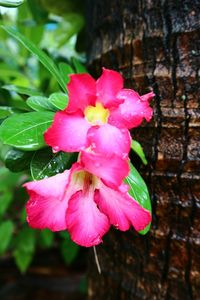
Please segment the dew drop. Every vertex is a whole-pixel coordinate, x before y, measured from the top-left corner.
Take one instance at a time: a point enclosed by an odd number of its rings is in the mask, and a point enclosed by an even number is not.
[[[99,235],[96,240],[96,242],[99,242],[97,243],[101,242],[101,237]]]
[[[117,224],[119,223],[115,224],[116,229],[119,229],[119,224]]]
[[[99,168],[100,167],[100,163],[96,162],[95,165],[95,167]]]
[[[119,187],[120,192],[124,193],[128,192],[129,188],[129,186],[124,184]]]
[[[89,137],[94,137],[94,133],[93,132],[89,134]]]
[[[56,147],[53,147],[53,153],[55,153],[59,152],[60,148],[58,146],[54,146]]]
[[[126,153],[122,153],[122,157],[123,159],[127,158],[128,154]]]
[[[94,143],[92,143],[91,146],[94,150],[96,148],[96,144]]]
[[[37,201],[32,201],[29,206],[29,207],[33,207],[37,205]]]

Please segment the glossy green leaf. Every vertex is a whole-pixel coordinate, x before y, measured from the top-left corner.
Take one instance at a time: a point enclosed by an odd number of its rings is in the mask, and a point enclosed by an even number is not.
[[[74,67],[76,71],[76,73],[88,73],[88,71],[84,65],[80,63],[80,61],[75,58],[72,58],[72,60]]]
[[[68,96],[67,94],[59,93],[54,93],[52,94],[51,94],[48,100],[50,104],[51,105],[56,108],[56,109],[61,110],[65,109],[68,103]]]
[[[4,253],[7,249],[10,243],[12,236],[14,228],[14,226],[12,222],[10,221],[5,221],[0,224],[0,255]]]
[[[46,229],[39,231],[39,238],[38,236],[39,245],[43,248],[48,248],[52,246],[53,245],[54,237],[54,233],[51,231],[47,229]]]
[[[23,87],[21,86],[9,85],[5,85],[1,87],[9,91],[15,92],[19,94],[30,96],[38,96],[42,94],[38,91],[34,89],[30,88]]]
[[[10,190],[4,187],[0,187],[0,217],[2,217],[8,208],[11,202],[13,197],[12,198],[12,194]]]
[[[129,193],[141,206],[151,212],[151,202],[148,190],[146,185],[144,181],[141,176],[132,164],[130,164],[130,172],[128,177],[126,177],[125,182],[126,183],[130,186]],[[150,227],[150,223],[145,229],[139,232],[141,234],[145,234],[149,231]]]
[[[0,0],[0,6],[14,8],[19,6],[24,3],[24,0]]]
[[[35,231],[30,228],[28,228],[24,227],[26,228],[21,229],[18,234],[17,236],[14,244],[15,248],[13,255],[14,255],[15,262],[18,267],[23,274],[27,269],[31,262],[32,261],[35,248],[36,240],[36,236]]]
[[[79,251],[80,247],[71,240],[69,234],[67,232],[63,232],[62,236],[63,238],[63,239],[60,244],[60,248],[62,256],[64,260],[67,265],[71,264],[75,259],[76,258]]]
[[[131,149],[139,156],[145,166],[148,163],[146,159],[145,154],[142,147],[140,143],[135,140],[132,140],[131,145]]]
[[[16,39],[27,49],[34,55],[38,58],[38,59],[48,70],[54,77],[57,81],[63,90],[64,91],[66,91],[66,86],[65,82],[62,77],[57,67],[53,61],[46,53],[41,50],[34,44],[28,39],[23,35],[16,30],[15,28],[6,26],[2,26],[3,29],[9,33],[12,37]]]
[[[63,63],[59,63],[59,69],[62,77],[66,84],[68,84],[70,79],[69,76],[70,74],[74,74],[75,72],[75,71],[69,64]]]
[[[31,96],[33,97],[29,97],[26,102],[30,108],[31,108],[36,111],[54,111],[53,104],[52,106],[48,100],[48,98],[41,96]]]
[[[31,169],[31,174],[34,180],[37,180],[52,176],[62,172],[66,169],[71,167],[72,163],[76,161],[77,157],[77,154],[60,152],[54,154],[51,148],[47,148],[47,149],[37,151],[33,157],[31,163],[30,167]]]
[[[18,149],[9,149],[6,154],[4,160],[5,165],[10,171],[15,172],[20,172],[29,168],[30,162],[34,152],[25,152]]]
[[[43,135],[47,128],[51,125],[53,118],[54,114],[51,112],[31,112],[18,115],[14,115],[8,118],[4,121],[0,127],[0,138],[4,144],[10,145],[20,149],[28,151],[35,150],[39,149],[45,146]]]

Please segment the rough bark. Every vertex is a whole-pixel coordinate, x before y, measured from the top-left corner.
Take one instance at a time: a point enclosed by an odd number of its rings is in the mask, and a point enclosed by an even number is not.
[[[147,299],[151,300],[178,299],[194,300],[200,298],[200,227],[199,223],[200,209],[200,186],[199,182],[200,150],[199,70],[200,62],[200,1],[196,0],[165,0],[134,0],[130,1],[106,0],[91,1],[88,4],[88,33],[89,37],[88,60],[88,65],[92,73],[97,76],[101,73],[102,66],[118,70],[125,76],[125,87],[136,88],[141,94],[149,91],[152,86],[156,96],[153,104],[154,110],[154,119],[149,123],[132,131],[132,136],[142,144],[149,160],[149,165],[140,169],[150,189],[153,208],[153,222],[151,232],[146,236],[140,236],[131,230],[125,234],[113,229],[104,239],[104,243],[96,249],[102,270],[102,275],[98,274],[94,261],[91,256],[89,275],[89,299],[102,300],[132,299],[137,300]]]

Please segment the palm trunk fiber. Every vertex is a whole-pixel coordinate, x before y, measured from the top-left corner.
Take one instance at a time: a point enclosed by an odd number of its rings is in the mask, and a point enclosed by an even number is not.
[[[149,123],[144,123],[142,127],[132,130],[132,136],[142,144],[147,155],[149,163],[147,167],[142,166],[134,156],[132,161],[139,168],[149,187],[153,206],[153,221],[150,233],[145,236],[140,236],[132,230],[122,233],[114,229],[104,238],[104,243],[97,247],[97,253],[103,274],[98,274],[93,257],[91,257],[89,276],[89,300],[141,300],[145,299],[154,300],[195,300],[200,299],[200,209],[200,129],[199,93],[200,57],[200,0],[194,0],[104,0],[88,1],[87,22],[89,40],[88,47],[88,65],[91,72],[96,76],[100,75],[102,66],[120,71],[125,78],[125,86],[136,89],[142,94],[148,92],[152,87],[156,95],[153,105],[154,109],[154,119]]]

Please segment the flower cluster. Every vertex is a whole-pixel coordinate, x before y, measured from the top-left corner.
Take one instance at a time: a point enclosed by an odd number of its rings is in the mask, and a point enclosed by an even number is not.
[[[26,183],[25,186],[30,196],[27,206],[27,220],[31,227],[42,229],[47,228],[53,231],[68,230],[73,241],[82,246],[87,247],[97,245],[102,241],[102,237],[109,229],[111,225],[123,231],[127,230],[132,226],[138,231],[143,230],[151,221],[151,214],[139,205],[128,193],[129,187],[122,182],[129,173],[129,155],[131,140],[129,129],[139,126],[145,118],[148,122],[152,116],[152,109],[149,104],[154,92],[141,96],[133,90],[123,88],[123,77],[117,72],[103,68],[103,75],[96,81],[88,74],[80,74],[72,75],[68,85],[69,97],[69,103],[65,110],[56,113],[51,127],[45,132],[44,137],[47,144],[52,147],[53,151],[79,152],[79,158],[72,168],[54,176],[37,181]]]

